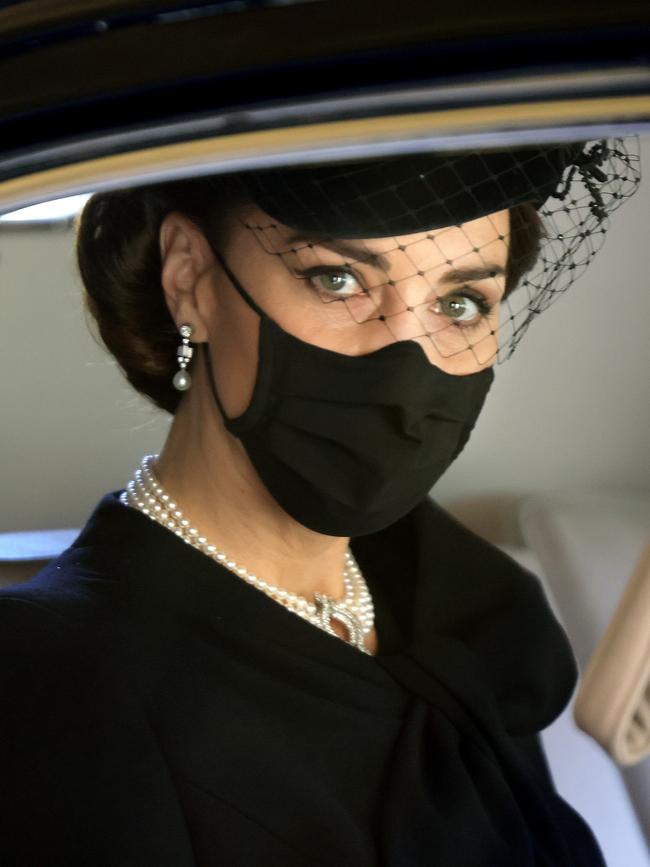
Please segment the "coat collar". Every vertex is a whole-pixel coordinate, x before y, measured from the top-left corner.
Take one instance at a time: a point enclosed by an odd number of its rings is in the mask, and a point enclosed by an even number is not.
[[[286,653],[306,654],[322,664],[346,671],[383,691],[394,678],[430,702],[441,687],[474,718],[487,719],[514,735],[539,731],[559,715],[569,699],[576,682],[576,665],[566,636],[554,616],[537,579],[502,552],[470,532],[428,499],[386,530],[353,540],[352,547],[369,582],[375,602],[380,653],[371,658],[310,625],[244,582],[146,516],[122,504],[116,491],[102,498],[75,543],[38,578],[41,594],[56,590],[60,601],[67,594],[71,604],[81,595],[95,602],[108,597],[152,620],[182,617],[234,632],[249,629],[252,639],[281,645]]]

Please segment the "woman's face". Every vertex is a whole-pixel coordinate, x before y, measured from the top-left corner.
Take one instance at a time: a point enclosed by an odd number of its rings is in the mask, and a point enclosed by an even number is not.
[[[499,302],[504,295],[509,225],[508,209],[457,226],[390,238],[324,240],[308,237],[274,221],[257,207],[247,206],[236,216],[220,252],[239,282],[262,310],[283,329],[307,343],[348,355],[367,354],[402,339],[418,342],[431,362],[448,373],[459,375],[473,373],[492,364],[496,356]],[[256,369],[257,317],[238,294],[220,267],[216,264],[214,294],[217,311],[211,345],[220,388],[234,414],[245,410],[247,397],[231,402],[232,381],[245,382],[244,393],[251,393],[254,380],[250,365]]]

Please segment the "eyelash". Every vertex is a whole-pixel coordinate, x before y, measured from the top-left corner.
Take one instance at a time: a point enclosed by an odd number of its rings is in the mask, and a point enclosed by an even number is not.
[[[353,269],[345,266],[330,266],[322,265],[303,270],[297,270],[295,273],[299,278],[311,281],[312,278],[323,275],[339,274],[343,273],[352,276],[357,282],[361,288],[361,292],[346,296],[342,294],[338,297],[355,297],[355,295],[369,295],[368,291],[366,290],[360,277]],[[315,286],[313,288],[317,291],[327,292]],[[337,297],[337,293],[330,293],[333,298]]]
[[[475,303],[479,311],[480,315],[476,321],[465,324],[461,322],[454,323],[456,326],[465,330],[477,329],[493,309],[494,305],[488,302],[484,295],[464,285],[461,290],[452,291],[438,298],[439,302],[441,298],[456,297],[467,297]],[[301,279],[305,279],[311,282],[312,278],[325,274],[338,274],[343,273],[352,276],[358,283],[361,288],[361,292],[346,296],[341,294],[339,298],[353,298],[362,295],[369,295],[368,291],[363,285],[361,278],[353,269],[345,266],[332,266],[322,265],[303,270],[296,270],[295,274]],[[311,285],[316,292],[325,292],[333,299],[337,298],[337,293],[327,293],[327,290]]]

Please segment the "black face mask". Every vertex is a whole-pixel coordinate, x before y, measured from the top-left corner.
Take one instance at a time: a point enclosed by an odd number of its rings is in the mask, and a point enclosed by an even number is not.
[[[299,523],[319,533],[335,536],[357,536],[375,532],[398,520],[422,500],[466,444],[493,380],[492,368],[461,376],[448,374],[430,363],[421,347],[412,341],[399,341],[363,356],[348,356],[306,343],[284,331],[260,309],[219,256],[226,273],[243,299],[260,317],[258,373],[251,401],[245,412],[236,418],[228,418],[220,401],[207,348],[205,354],[212,390],[228,431],[240,439],[259,476],[277,503]]]

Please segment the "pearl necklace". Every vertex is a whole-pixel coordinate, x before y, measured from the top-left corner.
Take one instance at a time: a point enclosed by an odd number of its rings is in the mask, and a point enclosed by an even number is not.
[[[374,627],[374,610],[371,595],[359,568],[350,550],[346,552],[343,572],[344,594],[343,599],[337,600],[318,592],[314,592],[314,602],[262,579],[249,571],[211,543],[186,519],[176,503],[160,484],[153,470],[153,463],[158,459],[157,454],[144,457],[120,498],[123,504],[137,509],[216,561],[221,565],[299,616],[333,636],[341,638],[332,625],[332,619],[342,624],[347,634],[344,640],[366,653],[370,653],[363,641]]]

